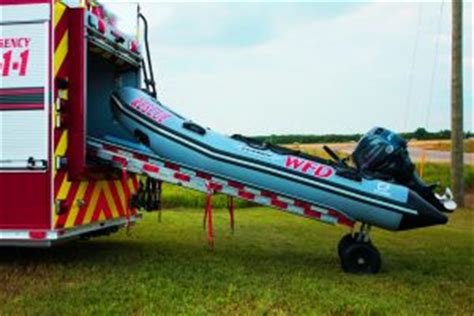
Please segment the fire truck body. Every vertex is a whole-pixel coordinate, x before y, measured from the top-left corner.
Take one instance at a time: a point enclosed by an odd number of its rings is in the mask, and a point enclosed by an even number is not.
[[[109,233],[136,221],[140,216],[136,209],[130,207],[131,196],[138,190],[139,182],[137,177],[104,166],[90,165],[86,157],[86,135],[99,136],[106,134],[108,129],[114,128],[116,134],[120,127],[113,123],[109,103],[109,97],[113,90],[124,85],[140,87],[140,72],[142,59],[136,41],[120,32],[102,9],[91,2],[42,0],[1,0],[0,65],[1,80],[0,97],[0,245],[50,246],[54,242]]]
[[[234,225],[234,197],[317,221],[344,225],[352,230],[340,240],[337,248],[343,271],[357,273],[378,273],[382,258],[370,239],[371,226],[392,230],[403,230],[448,223],[447,214],[457,208],[448,189],[444,196],[435,195],[433,187],[423,182],[414,171],[414,166],[408,154],[406,141],[398,135],[383,128],[375,128],[362,137],[352,155],[355,166],[349,165],[328,147],[324,147],[333,160],[327,160],[239,135],[228,137],[201,126],[177,114],[158,101],[149,50],[147,19],[138,11],[136,16],[144,25],[145,61],[140,53],[137,42],[117,29],[114,16],[92,0],[2,0],[0,30],[0,196],[0,245],[49,246],[53,243],[81,237],[85,238],[111,233],[138,220],[141,215],[137,209],[155,210],[159,206],[162,181],[205,193],[206,203],[203,222],[207,229],[209,246],[213,245],[212,197],[216,194],[227,195],[231,229]],[[361,222],[358,232],[354,232],[355,224]]]

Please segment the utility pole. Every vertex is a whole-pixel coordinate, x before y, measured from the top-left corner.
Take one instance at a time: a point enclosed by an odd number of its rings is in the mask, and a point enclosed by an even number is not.
[[[451,182],[455,200],[459,206],[464,206],[464,190],[463,167],[463,87],[462,62],[462,0],[452,0],[452,59],[451,82],[451,140],[452,144],[451,153]]]

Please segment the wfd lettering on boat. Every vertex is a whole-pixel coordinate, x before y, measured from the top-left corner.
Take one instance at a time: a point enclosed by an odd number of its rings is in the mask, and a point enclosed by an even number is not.
[[[291,169],[297,170],[303,173],[307,174],[311,174],[316,177],[321,178],[330,178],[334,174],[334,170],[332,167],[307,160],[292,156],[288,156],[285,164],[286,168]]]

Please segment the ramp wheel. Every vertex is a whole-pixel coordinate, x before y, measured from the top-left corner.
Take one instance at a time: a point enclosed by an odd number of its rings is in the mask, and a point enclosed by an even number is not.
[[[341,264],[343,271],[350,273],[375,274],[379,272],[381,265],[381,257],[379,252],[371,243],[361,242],[354,242],[347,247],[347,248],[343,250],[341,257]]]
[[[338,244],[337,249],[339,257],[341,257],[344,250],[350,245],[355,242],[356,237],[353,234],[349,233],[345,235],[344,235]]]
[[[339,257],[341,257],[343,252],[346,248],[354,243],[359,239],[360,233],[356,232],[358,233],[351,234],[353,233],[349,233],[343,236],[339,242],[337,248],[338,253]],[[369,244],[371,244],[371,241],[368,241]]]

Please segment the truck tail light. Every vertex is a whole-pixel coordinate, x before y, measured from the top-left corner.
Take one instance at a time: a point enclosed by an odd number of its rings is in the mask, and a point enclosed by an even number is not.
[[[37,240],[46,239],[47,235],[46,231],[29,231],[29,238],[32,239]]]

